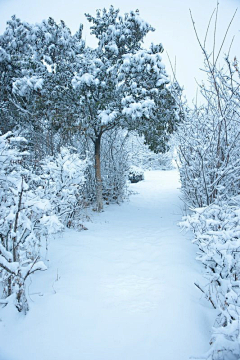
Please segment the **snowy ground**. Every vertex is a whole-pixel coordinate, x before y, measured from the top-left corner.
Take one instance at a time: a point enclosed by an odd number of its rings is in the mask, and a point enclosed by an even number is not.
[[[200,269],[195,260],[195,248],[185,234],[180,233],[177,223],[182,215],[177,171],[150,171],[145,175],[146,181],[130,186],[139,193],[131,196],[130,201],[120,205],[110,205],[104,213],[94,215],[94,222],[85,223],[89,231],[67,231],[50,242],[48,271],[33,275],[28,291],[30,298],[30,311],[25,317],[8,307],[0,311],[0,360],[186,360],[190,357],[202,354],[207,350],[213,316],[213,311],[193,284],[196,279],[201,279]]]

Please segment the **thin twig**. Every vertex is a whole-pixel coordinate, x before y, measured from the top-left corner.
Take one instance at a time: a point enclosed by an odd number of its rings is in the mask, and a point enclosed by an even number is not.
[[[213,66],[216,66],[214,65],[216,64],[221,52],[223,46],[225,42],[226,38],[227,35],[231,25],[236,14],[238,9],[236,9],[232,18],[225,33],[225,35],[220,48],[216,59],[215,64],[214,63],[213,61]]]
[[[213,68],[215,65],[215,60],[214,62],[215,57],[215,53],[216,41],[216,32],[218,17],[218,9],[219,3],[217,2],[216,14],[215,18],[214,33],[213,51]]]
[[[203,48],[204,47],[205,49],[207,37],[210,26],[212,19],[213,16],[216,10],[215,8],[210,18],[207,29],[205,36]]]

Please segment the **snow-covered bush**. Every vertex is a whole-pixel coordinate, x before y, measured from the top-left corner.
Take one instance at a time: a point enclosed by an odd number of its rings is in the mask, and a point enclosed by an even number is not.
[[[232,200],[231,206],[225,203],[217,205],[214,204],[204,208],[195,209],[193,215],[186,216],[183,220],[182,227],[193,229],[195,236],[194,243],[198,244],[199,250],[197,259],[201,261],[206,270],[205,275],[206,280],[204,285],[196,284],[213,306],[218,311],[218,315],[213,330],[211,342],[212,346],[206,355],[205,359],[230,359],[235,360],[239,359],[240,349],[240,244],[240,201],[239,197]]]
[[[239,242],[240,229],[239,225],[240,203],[232,205],[231,199],[237,198],[240,190],[240,157],[238,103],[234,95],[225,87],[225,98],[220,98],[221,108],[217,106],[218,98],[213,99],[213,88],[210,92],[211,96],[207,106],[188,113],[184,122],[179,128],[179,148],[180,170],[183,198],[194,214],[185,219],[192,229],[195,235],[195,241],[199,247],[200,251],[198,258],[203,264],[206,270],[207,285],[198,285],[199,289],[204,292],[207,298],[218,312],[218,316],[213,331],[210,350],[206,355],[206,359],[218,360],[223,359],[229,359],[234,360],[239,359],[240,347],[239,328],[240,318],[240,303],[239,280],[240,274],[239,259],[240,240]],[[218,73],[218,84],[223,85],[220,80],[220,73]]]
[[[44,189],[45,197],[48,198],[56,215],[57,215],[63,224],[69,227],[73,226],[77,226],[81,215],[81,211],[86,205],[85,183],[86,179],[85,173],[89,162],[87,159],[81,159],[80,155],[73,151],[75,150],[64,147],[60,149],[59,154],[55,157],[47,157],[42,163],[43,174],[40,176],[44,182]]]
[[[42,261],[39,261],[40,255],[41,237],[55,232],[61,230],[62,226],[56,216],[52,215],[51,210],[51,205],[49,201],[41,197],[41,191],[37,185],[39,179],[29,170],[22,166],[23,157],[28,154],[22,153],[13,145],[24,141],[24,139],[15,137],[10,132],[0,137],[0,280],[2,284],[3,292],[3,298],[0,302],[6,304],[10,301],[14,303],[18,310],[26,312],[28,309],[28,304],[25,292],[25,283],[28,276],[38,270],[45,270],[46,267]]]
[[[129,155],[128,159],[130,165],[139,167],[145,170],[165,170],[173,168],[173,160],[174,144],[173,137],[169,142],[169,151],[162,153],[156,153],[150,150],[148,145],[145,142],[144,136],[140,136],[135,132],[131,132],[128,136],[127,144]]]
[[[228,94],[228,90],[226,86],[226,96],[220,109],[218,108],[217,103],[218,99],[210,97],[208,106],[204,106],[199,109],[190,110],[182,124],[179,127],[178,135],[179,147],[179,166],[184,200],[189,206],[198,207],[202,207],[224,198],[226,199],[230,196],[239,194],[240,188],[240,136],[239,119],[237,111],[239,104],[234,99],[234,94]],[[217,80],[220,82],[220,73]],[[224,110],[224,118],[222,111],[223,106]],[[211,89],[212,94],[215,89]]]
[[[205,274],[207,281],[205,285],[195,284],[202,291],[218,313],[212,336],[211,347],[203,359],[222,360],[228,359],[235,360],[239,359],[240,349],[240,281],[240,256],[240,203],[239,199],[240,189],[240,129],[239,125],[240,103],[240,73],[237,60],[231,61],[225,56],[225,66],[218,68],[217,63],[221,49],[215,59],[215,47],[209,55],[198,38],[200,46],[205,58],[205,71],[208,77],[207,84],[202,84],[200,88],[201,94],[206,99],[202,106],[186,110],[184,120],[178,130],[179,152],[179,167],[184,201],[194,214],[185,217],[182,226],[192,229],[195,236],[195,242],[199,248],[198,258],[206,269]]]
[[[144,171],[140,168],[136,166],[131,166],[130,168],[128,177],[131,183],[136,183],[140,181],[144,180]]]

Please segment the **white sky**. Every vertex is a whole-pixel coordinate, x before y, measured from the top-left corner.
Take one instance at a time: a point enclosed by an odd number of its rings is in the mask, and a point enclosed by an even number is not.
[[[180,83],[185,89],[188,100],[190,101],[196,96],[196,83],[195,78],[200,82],[203,77],[203,73],[198,69],[202,67],[202,54],[195,37],[189,13],[189,8],[191,8],[200,37],[204,38],[209,19],[213,10],[216,6],[217,0],[114,0],[103,0],[101,1],[90,0],[0,0],[0,34],[2,34],[6,26],[6,21],[15,13],[20,19],[31,23],[40,22],[50,16],[54,18],[55,21],[64,20],[74,33],[76,31],[80,23],[84,23],[84,37],[89,45],[93,46],[94,43],[89,34],[89,27],[85,19],[84,13],[89,13],[95,16],[95,10],[99,8],[108,8],[112,4],[115,8],[119,8],[122,14],[139,8],[141,17],[152,25],[157,30],[153,33],[149,34],[146,40],[146,46],[152,42],[157,43],[162,43],[166,53],[167,51],[174,64],[176,56],[177,72],[177,77]],[[220,0],[219,11],[219,17],[217,29],[218,45],[223,38],[226,29],[235,10],[240,4],[240,0]],[[240,9],[239,9],[229,33],[223,53],[227,52],[233,36],[235,35],[235,39],[231,51],[232,58],[236,55],[240,62]],[[166,55],[163,55],[165,65],[170,75],[170,67]],[[210,50],[212,47],[213,31],[211,31],[208,45]]]

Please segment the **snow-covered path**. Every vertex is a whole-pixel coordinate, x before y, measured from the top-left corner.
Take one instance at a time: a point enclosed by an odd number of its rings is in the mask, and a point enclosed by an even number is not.
[[[123,204],[109,206],[104,213],[94,215],[94,221],[86,224],[89,230],[80,232],[68,231],[51,241],[49,256],[49,271],[34,275],[29,290],[30,298],[30,311],[26,317],[16,313],[10,315],[10,309],[0,312],[0,317],[3,321],[0,325],[0,360],[186,360],[191,356],[199,355],[208,349],[209,333],[211,324],[208,305],[200,300],[201,294],[193,284],[196,279],[200,278],[198,265],[195,260],[195,249],[185,234],[180,233],[177,223],[181,217],[181,202],[179,198],[177,171],[155,171],[146,173],[146,181],[130,186],[139,193],[130,197],[130,201]]]

